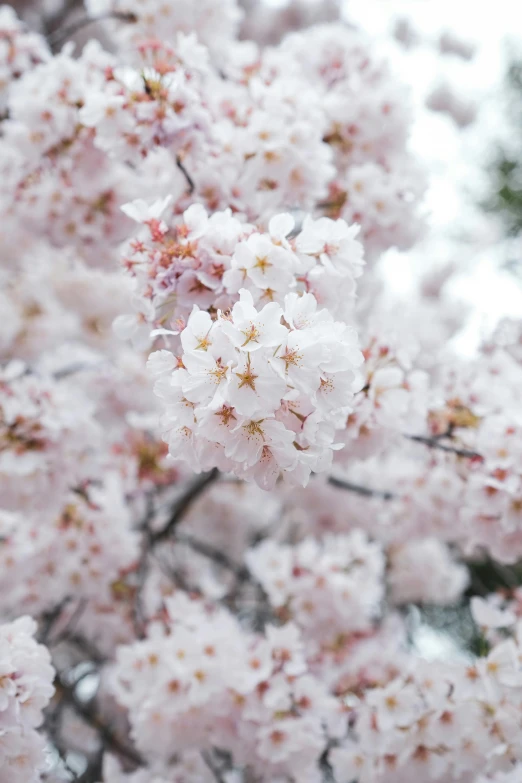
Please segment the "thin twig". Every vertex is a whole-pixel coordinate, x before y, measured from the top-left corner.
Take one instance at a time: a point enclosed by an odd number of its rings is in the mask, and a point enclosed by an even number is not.
[[[90,370],[99,368],[100,365],[89,364],[84,362],[78,362],[62,368],[53,373],[52,376],[54,379],[59,380],[68,377],[84,370]]]
[[[328,483],[338,488],[353,492],[362,496],[376,498],[386,500],[390,500],[396,497],[394,493],[387,491],[383,491],[374,489],[360,485],[332,476],[328,477]]]
[[[57,620],[58,620],[64,609],[71,599],[67,597],[51,610],[42,615],[38,636],[40,642],[47,645],[49,642],[49,638]]]
[[[216,563],[217,565],[234,574],[239,581],[256,583],[256,581],[246,566],[236,563],[220,550],[202,541],[184,533],[177,533],[173,540],[177,543],[186,545],[196,552]]]
[[[428,447],[444,451],[449,453],[453,453],[461,457],[483,461],[482,455],[475,451],[445,444],[440,441],[440,438],[445,436],[438,436],[406,435],[404,436],[408,439],[428,446]]]
[[[222,773],[222,770],[219,769],[213,759],[210,752],[202,751],[201,755],[205,763],[211,772],[217,783],[226,783]]]
[[[178,168],[184,176],[187,182],[189,194],[193,193],[195,189],[195,185],[194,181],[184,165],[182,161],[179,156],[176,159],[176,164]]]
[[[45,16],[42,23],[43,29],[43,33],[46,37],[53,33],[58,29],[62,27],[65,22],[74,10],[83,6],[81,0],[66,0],[54,13]]]
[[[151,534],[150,538],[153,545],[170,537],[191,506],[200,495],[202,495],[206,488],[217,480],[219,476],[219,471],[215,468],[210,471],[197,476],[188,486],[181,496],[176,502],[172,510],[171,515],[166,525],[161,530]]]
[[[59,28],[49,35],[47,39],[50,47],[54,50],[58,47],[74,34],[85,27],[98,22],[113,19],[130,23],[135,23],[137,19],[136,15],[130,12],[125,12],[111,11],[94,17],[86,16],[81,18],[70,24]]]
[[[102,664],[106,662],[106,658],[88,639],[77,633],[65,634],[62,641],[71,644],[86,656],[91,661],[98,664]]]
[[[92,700],[87,702],[82,701],[75,692],[75,685],[70,685],[60,676],[58,676],[55,683],[57,692],[75,711],[83,720],[97,732],[104,745],[113,752],[124,758],[136,766],[143,766],[144,762],[139,753],[132,747],[127,745],[120,739],[109,725],[104,722],[96,709]]]
[[[143,639],[145,636],[146,618],[142,600],[142,591],[147,578],[149,567],[149,555],[151,550],[152,536],[150,525],[155,515],[155,506],[153,493],[149,493],[146,497],[147,510],[145,515],[139,526],[142,532],[141,552],[136,571],[136,592],[132,612],[132,619],[135,632],[138,638]]]

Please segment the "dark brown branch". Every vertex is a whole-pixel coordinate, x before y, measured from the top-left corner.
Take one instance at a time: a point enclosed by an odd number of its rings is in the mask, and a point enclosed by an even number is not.
[[[220,772],[215,765],[209,753],[203,750],[201,754],[206,765],[212,774],[216,782],[217,783],[226,783]]]
[[[191,176],[188,172],[182,161],[179,156],[176,159],[176,164],[179,170],[181,171],[185,178],[188,186],[189,194],[193,193],[195,189],[195,185],[194,181]]]
[[[164,528],[150,535],[151,544],[156,544],[169,538],[183,518],[191,506],[204,491],[219,478],[219,473],[217,467],[212,470],[199,475],[191,482],[174,505],[169,519]]]
[[[64,680],[62,676],[58,675],[55,682],[55,686],[58,694],[86,723],[96,731],[105,747],[124,758],[135,766],[142,766],[144,762],[139,753],[132,747],[125,744],[99,714],[94,704],[93,700],[84,702],[78,696],[75,689],[76,684],[70,685]]]
[[[412,441],[420,443],[432,448],[455,454],[461,457],[483,461],[482,455],[475,451],[442,443],[440,439],[447,436],[446,435],[438,436],[404,435],[405,437]]]
[[[58,380],[68,377],[84,370],[90,370],[94,369],[97,365],[88,364],[84,362],[79,362],[67,366],[60,369],[53,373],[52,377]]]
[[[107,659],[88,639],[77,633],[64,634],[63,641],[72,645],[85,656],[87,660],[97,664],[101,664],[105,663]]]
[[[199,554],[211,560],[221,567],[231,572],[239,581],[246,582],[254,582],[256,581],[245,566],[237,563],[232,560],[222,551],[200,540],[196,539],[189,535],[178,532],[173,540],[177,543],[186,545]]]
[[[43,614],[40,621],[40,626],[38,632],[38,640],[43,644],[48,644],[50,635],[64,608],[71,599],[67,597],[50,611]]]
[[[201,755],[205,763],[211,772],[216,782],[217,783],[225,783],[225,774],[232,769],[230,755],[221,751],[217,748],[210,751],[202,751]],[[225,757],[221,759],[221,763],[219,763],[218,756],[221,756]]]
[[[338,488],[346,490],[365,497],[376,498],[386,500],[390,500],[396,497],[394,493],[387,491],[383,491],[374,489],[360,485],[332,476],[328,477],[328,483]]]
[[[53,33],[58,29],[62,27],[73,11],[82,8],[82,4],[81,0],[65,0],[65,2],[54,12],[45,16],[42,23],[42,32],[47,37]]]
[[[84,16],[74,22],[57,29],[49,35],[47,39],[50,47],[54,51],[74,34],[84,28],[92,24],[102,21],[113,19],[130,23],[135,23],[137,19],[134,13],[111,11],[94,17]]]

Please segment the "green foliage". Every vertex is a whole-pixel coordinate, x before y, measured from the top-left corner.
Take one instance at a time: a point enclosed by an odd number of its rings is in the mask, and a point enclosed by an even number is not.
[[[509,150],[504,145],[499,145],[497,152],[489,168],[492,184],[492,194],[483,206],[487,211],[496,213],[503,219],[507,236],[515,236],[522,232],[522,60],[512,55],[511,63],[508,67],[505,78],[506,93],[508,101],[508,115],[507,119],[510,125],[512,134]]]

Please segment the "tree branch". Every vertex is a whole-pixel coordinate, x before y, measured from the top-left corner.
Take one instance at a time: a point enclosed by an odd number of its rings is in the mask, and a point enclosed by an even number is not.
[[[426,445],[431,448],[441,450],[449,453],[453,453],[461,457],[483,461],[482,455],[474,451],[445,444],[441,442],[440,438],[448,436],[446,434],[439,436],[405,435],[407,439]]]
[[[215,468],[208,472],[198,475],[188,486],[181,496],[176,502],[173,507],[170,518],[164,528],[150,535],[150,540],[153,545],[165,540],[170,537],[191,506],[200,495],[213,483],[219,478],[219,470]]]
[[[65,0],[61,7],[51,14],[45,16],[43,20],[43,34],[47,37],[52,34],[65,23],[66,20],[75,9],[83,7],[82,6],[81,0]]]
[[[124,758],[136,766],[143,766],[144,762],[139,753],[132,747],[127,745],[120,739],[109,725],[103,721],[95,707],[93,701],[85,702],[80,699],[75,691],[76,683],[70,685],[64,679],[62,675],[58,675],[55,682],[57,692],[75,711],[85,722],[97,732],[103,744],[113,752]]]
[[[210,545],[187,534],[181,533],[177,533],[174,538],[174,542],[186,545],[199,554],[211,560],[221,567],[233,573],[240,582],[257,582],[249,571],[246,566],[236,563],[220,550]]]
[[[111,11],[94,17],[85,16],[67,25],[60,27],[48,35],[47,39],[50,47],[54,51],[69,38],[74,34],[84,28],[92,24],[110,19],[114,19],[130,23],[134,23],[138,20],[135,14],[128,12]]]
[[[38,633],[38,638],[41,644],[48,645],[50,636],[55,624],[61,615],[63,610],[70,600],[71,598],[67,597],[51,610],[43,614],[40,621],[40,625]]]
[[[377,498],[379,499],[390,500],[397,496],[393,492],[377,490],[363,486],[332,476],[328,477],[328,483],[338,488],[346,490],[365,497]]]
[[[194,181],[191,176],[188,172],[182,161],[178,155],[176,159],[176,164],[178,168],[184,176],[187,182],[189,194],[193,193],[195,189],[195,185]]]
[[[212,774],[216,782],[217,783],[226,783],[220,771],[216,766],[209,752],[203,751],[202,750],[201,755],[206,765]]]

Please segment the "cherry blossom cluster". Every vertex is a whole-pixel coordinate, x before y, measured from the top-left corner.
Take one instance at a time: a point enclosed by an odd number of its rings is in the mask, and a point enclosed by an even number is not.
[[[115,36],[123,46],[153,38],[160,38],[166,41],[172,40],[179,33],[195,33],[202,44],[210,48],[215,55],[224,54],[227,46],[232,44],[237,35],[242,16],[242,12],[236,0],[202,0],[196,4],[188,0],[176,0],[167,4],[154,0],[147,0],[143,3],[136,0],[88,0],[85,6],[93,17],[111,13],[116,17],[130,17],[131,25],[118,25],[114,31]]]
[[[192,199],[214,211],[231,207],[251,220],[268,220],[274,213],[290,206],[317,211],[363,225],[362,237],[372,258],[390,245],[409,246],[423,229],[415,206],[424,188],[424,180],[408,149],[407,142],[411,120],[403,96],[387,66],[381,62],[359,30],[339,25],[317,26],[283,39],[277,47],[261,49],[252,42],[231,45],[230,38],[240,14],[234,3],[207,2],[187,11],[187,3],[178,1],[149,8],[121,3],[106,4],[102,12],[132,16],[135,22],[121,26],[120,32],[132,42],[125,52],[126,65],[99,61],[106,75],[90,88],[78,120],[95,131],[95,145],[114,158],[131,160],[135,165],[161,148],[169,149],[169,156],[160,156],[163,166],[171,167],[174,156],[179,156],[192,181]],[[171,31],[168,45],[163,42],[171,24]],[[186,34],[195,31],[198,41]],[[178,208],[188,206],[184,198]]]
[[[123,263],[134,281],[134,294],[140,310],[137,316],[117,321],[120,334],[139,338],[147,336],[143,323],[173,330],[184,324],[194,305],[210,312],[229,309],[237,301],[240,290],[249,291],[256,307],[274,302],[282,305],[287,294],[291,292],[312,294],[318,303],[343,320],[351,319],[357,279],[363,272],[363,248],[357,240],[357,226],[349,226],[342,220],[305,218],[301,231],[294,237],[295,219],[288,213],[275,216],[269,221],[268,232],[257,231],[254,226],[240,222],[229,210],[208,215],[201,205],[194,205],[184,212],[182,221],[167,222],[170,201],[168,197],[149,206],[139,201],[123,206],[126,213],[144,226],[126,248]]]
[[[116,346],[111,328],[114,320],[121,312],[130,307],[131,289],[116,271],[98,269],[79,262],[73,264],[68,249],[58,250],[41,241],[15,255],[10,249],[3,247],[5,266],[0,272],[2,283],[0,298],[2,312],[6,317],[6,323],[0,336],[0,357],[8,362],[13,356],[29,364],[39,361],[48,364],[53,351],[62,348],[65,339],[71,342],[82,343],[103,356],[114,353]],[[71,365],[78,365],[78,353],[71,357]]]
[[[369,338],[363,350],[365,361],[362,371],[364,378],[361,390],[355,399],[353,409],[347,421],[344,437],[348,447],[339,455],[341,460],[367,457],[384,449],[406,433],[421,431],[426,417],[428,380],[426,373],[413,365],[410,353],[404,345],[387,333],[387,342],[378,333]]]
[[[129,568],[133,567],[138,557],[138,534],[132,531],[128,508],[125,506],[123,494],[115,476],[102,491],[95,487],[63,499],[64,506],[53,520],[34,513],[24,515],[5,512],[1,515],[0,527],[1,597],[0,602],[6,614],[26,611],[33,615],[38,615],[67,599],[91,599],[109,602],[112,589],[117,589],[119,580]]]
[[[416,419],[410,414],[401,426],[400,407],[396,408],[395,424],[399,423],[390,441],[390,432],[375,430],[376,441],[363,429],[358,441],[367,448],[359,453],[366,459],[350,459],[350,446],[339,452],[335,475],[351,484],[371,488],[366,495],[353,495],[347,500],[344,493],[325,483],[320,491],[316,485],[304,495],[293,499],[304,511],[305,530],[311,531],[319,519],[324,518],[323,530],[342,532],[353,527],[349,516],[358,521],[364,515],[366,528],[383,542],[403,545],[412,539],[435,538],[456,545],[468,557],[480,557],[485,551],[499,561],[514,563],[521,555],[519,416],[516,390],[520,375],[516,334],[496,337],[485,345],[476,359],[468,362],[447,362],[430,394],[422,393]],[[363,397],[362,393],[355,396],[354,416]],[[416,420],[418,426],[410,428],[407,424]],[[346,503],[352,513],[346,515]],[[310,498],[319,491],[316,501]]]
[[[234,766],[245,766],[268,781],[298,776],[303,780],[318,780],[320,757],[324,750],[327,736],[339,736],[345,720],[343,707],[308,670],[299,631],[294,625],[267,626],[263,635],[247,634],[241,630],[235,618],[221,608],[209,610],[199,601],[174,596],[166,601],[166,619],[154,627],[146,640],[119,649],[113,679],[115,698],[128,710],[133,737],[144,756],[167,765],[174,753],[196,748],[225,747],[232,754]]]
[[[449,605],[456,604],[469,583],[469,575],[466,566],[459,562],[444,543],[436,538],[421,538],[390,547],[388,553],[388,566],[387,581],[390,593],[390,599],[396,604],[420,603],[435,605]]]
[[[309,80],[327,93],[325,108],[328,126],[325,139],[333,151],[337,175],[329,184],[329,193],[325,203],[326,213],[333,217],[342,217],[349,223],[360,223],[368,258],[373,258],[388,246],[409,247],[421,233],[421,222],[408,223],[407,215],[424,190],[424,177],[408,153],[406,144],[410,120],[406,97],[383,61],[372,52],[370,57],[367,44],[358,32],[339,25],[327,25],[288,37],[288,47],[304,68]]]
[[[0,112],[4,111],[11,84],[14,80],[21,78],[24,73],[40,63],[47,61],[50,57],[49,49],[45,41],[41,36],[30,31],[25,26],[18,18],[13,8],[4,4],[0,9]]]
[[[335,448],[335,429],[343,425],[357,382],[357,370],[362,362],[355,331],[341,322],[335,322],[327,310],[319,310],[312,294],[287,294],[282,307],[274,301],[257,310],[247,289],[241,289],[239,300],[227,314],[219,311],[214,321],[207,312],[194,308],[181,335],[183,353],[179,359],[166,350],[152,354],[149,360],[152,374],[158,376],[155,389],[166,407],[163,424],[171,455],[182,457],[196,471],[216,467],[254,480],[265,489],[273,487],[280,474],[305,485],[311,473],[329,469]]]
[[[48,381],[25,371],[24,364],[9,364],[0,383],[0,482],[3,508],[14,511],[53,507],[69,487],[80,486],[88,474],[93,452],[99,444],[99,433],[92,415],[93,403],[53,380]]]
[[[251,571],[266,591],[272,606],[279,610],[282,617],[290,619],[302,629],[303,635],[315,644],[327,646],[339,636],[370,630],[380,613],[385,591],[384,582],[385,558],[379,545],[368,541],[358,529],[347,536],[325,536],[321,542],[308,538],[294,546],[267,539],[246,554],[246,561]]]
[[[132,188],[135,175],[124,167],[108,160],[93,144],[93,132],[81,123],[79,113],[89,93],[99,83],[106,83],[106,71],[115,64],[114,58],[93,41],[85,47],[80,58],[75,59],[67,47],[58,55],[32,67],[11,85],[7,107],[8,118],[2,123],[3,139],[0,148],[0,168],[7,187],[2,202],[2,209],[13,225],[13,231],[30,231],[33,236],[43,236],[59,247],[76,246],[98,265],[107,265],[108,248],[123,240],[128,223],[120,208],[121,203],[134,193]]]
[[[396,531],[379,510],[379,506],[394,506],[393,498],[384,503],[376,498],[371,506],[372,522],[368,521],[368,500],[356,502],[344,492],[317,478],[304,490],[288,490],[286,498],[287,511],[279,534],[283,539],[291,529],[294,538],[299,535],[300,542],[295,546],[283,545],[268,539],[247,554],[250,567],[264,587],[275,607],[280,607],[284,617],[293,604],[287,600],[295,595],[302,623],[310,624],[311,631],[315,634],[314,616],[319,611],[318,627],[325,638],[336,626],[331,616],[327,630],[319,622],[322,616],[329,617],[324,601],[337,600],[338,591],[349,589],[340,605],[336,603],[337,611],[350,613],[350,619],[341,616],[338,620],[346,629],[364,615],[365,619],[358,630],[369,629],[382,608],[384,595],[390,604],[416,604],[449,605],[457,602],[468,585],[469,575],[466,567],[443,540],[414,528]],[[355,591],[349,587],[353,577],[359,584],[363,579],[363,572],[357,569],[362,567],[370,580],[364,591]],[[365,528],[371,531],[374,541],[368,542],[359,529],[361,515],[365,517]],[[313,593],[317,602],[317,584],[313,579],[316,575],[322,585],[320,605],[306,599]],[[400,524],[399,509],[406,514],[407,507],[394,508],[389,518],[396,526]],[[332,584],[325,580],[325,568],[331,574]],[[298,558],[301,547],[307,560],[303,562]],[[320,534],[320,542],[310,537]],[[348,565],[353,556],[355,565]],[[293,613],[292,620],[299,622]],[[303,613],[304,600],[307,608]]]
[[[412,781],[420,779],[465,780],[510,780],[515,767],[520,761],[520,745],[518,739],[518,716],[520,712],[520,681],[521,675],[520,628],[517,624],[513,634],[494,645],[486,656],[473,661],[429,663],[419,661],[405,674],[383,686],[370,689],[357,706],[352,736],[329,754],[336,778],[341,781]],[[475,608],[477,622],[500,626],[514,625],[515,617],[494,616],[495,612],[479,601]]]
[[[139,45],[140,67],[110,67],[106,72],[106,80],[98,84],[98,90],[90,90],[79,114],[79,120],[86,127],[96,129],[95,146],[128,163],[135,165],[158,146],[168,148],[172,155],[184,154],[185,146],[195,153],[209,138],[211,117],[204,104],[206,97],[201,82],[208,70],[207,50],[199,45],[193,36],[180,36],[174,49],[156,40],[145,42]]]
[[[0,625],[0,780],[16,783],[39,783],[41,773],[49,767],[44,740],[36,730],[43,723],[43,710],[48,704],[54,692],[53,684],[54,672],[48,650],[33,639],[38,626],[31,618],[24,616],[11,623]]]
[[[460,459],[463,465],[452,473],[461,476],[463,491],[461,517],[461,530],[469,538],[465,545],[468,551],[481,547],[487,548],[498,559],[512,562],[520,552],[522,482],[518,432],[520,428],[516,388],[522,369],[506,350],[497,349],[486,352],[468,367],[448,368],[443,386],[446,404],[429,412],[429,421],[432,434],[438,437],[448,432],[454,433],[453,439],[462,447]],[[503,535],[493,534],[492,522],[502,527]]]

